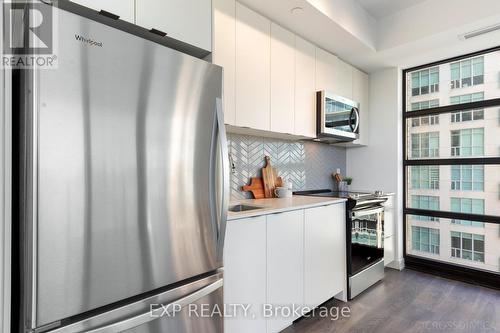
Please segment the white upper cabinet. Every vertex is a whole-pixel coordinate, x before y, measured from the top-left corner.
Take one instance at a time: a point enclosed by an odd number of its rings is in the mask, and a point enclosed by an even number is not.
[[[166,33],[170,37],[187,43],[202,49],[212,51],[211,39],[212,35],[211,29],[212,25],[212,6],[210,0],[136,0],[136,24],[148,29],[156,29]],[[115,2],[119,2],[123,0],[115,0]]]
[[[316,91],[325,90],[333,92],[333,90],[335,87],[335,72],[336,64],[337,60],[338,60],[336,56],[320,48],[316,47]]]
[[[333,85],[332,92],[337,95],[350,99],[352,99],[353,79],[353,67],[345,62],[338,58],[335,60]]]
[[[271,23],[271,126],[270,130],[274,132],[294,134],[294,97],[295,65],[295,35],[287,30],[274,23]]]
[[[355,146],[366,145],[368,140],[368,76],[330,53],[312,44],[234,0],[213,0],[213,44],[212,61],[224,68],[224,105],[225,123],[231,125],[230,130],[255,135],[256,130],[277,133],[280,138],[283,134],[311,138],[316,137],[316,92],[322,90],[359,102],[361,115],[360,138],[354,142],[340,144],[346,146]],[[146,2],[153,2],[156,0],[136,0]],[[160,30],[159,26],[154,27]]]
[[[270,46],[271,42],[270,31],[271,22],[266,18],[236,2],[236,67],[235,86],[236,92],[235,96],[236,100],[236,125],[261,130],[270,130]]]
[[[297,36],[295,38],[295,115],[294,124],[295,134],[311,138],[316,137],[316,99],[315,76],[315,47],[316,46]]]
[[[234,0],[213,0],[213,30],[214,28],[212,61],[223,68],[223,80],[224,120],[226,124],[235,125],[235,77],[236,55],[236,48],[235,27],[236,23],[235,16],[235,7],[236,5]]]
[[[133,23],[134,23],[134,0],[72,0],[76,3],[98,11],[103,10],[114,14],[120,16],[120,19]]]
[[[369,138],[369,116],[369,78],[367,74],[353,67],[352,84],[352,99],[359,103],[360,122],[359,133],[359,139],[354,141],[352,144],[357,145],[367,145]]]

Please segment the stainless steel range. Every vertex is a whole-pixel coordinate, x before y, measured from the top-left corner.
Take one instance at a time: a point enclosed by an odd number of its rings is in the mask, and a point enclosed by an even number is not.
[[[346,239],[347,249],[347,267],[348,299],[352,299],[384,277],[384,204],[387,199],[381,191],[371,192],[341,192],[325,189],[321,190],[301,191],[293,192],[296,195],[347,198],[347,204],[346,215],[347,231]]]

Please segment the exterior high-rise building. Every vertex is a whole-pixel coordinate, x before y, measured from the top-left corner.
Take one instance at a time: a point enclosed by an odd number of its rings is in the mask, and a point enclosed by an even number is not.
[[[409,166],[407,170],[407,207],[422,209],[495,216],[500,216],[500,165],[425,165]],[[439,159],[495,157],[500,155],[500,107],[458,111],[409,119],[407,125],[407,159]],[[456,220],[426,216],[407,215],[407,253],[413,255],[500,273],[500,228],[498,224],[464,220]],[[500,98],[500,52],[493,52],[411,72],[406,76],[406,108],[407,112],[455,104],[460,104]]]

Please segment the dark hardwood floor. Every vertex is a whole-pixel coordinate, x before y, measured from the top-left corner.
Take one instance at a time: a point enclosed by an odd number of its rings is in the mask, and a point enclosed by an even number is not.
[[[337,320],[332,320],[332,316],[321,317],[317,312],[314,317],[300,319],[292,326],[282,332],[287,333],[309,332],[314,333],[339,332],[374,332],[388,333],[423,332],[500,332],[500,291],[485,288],[455,281],[406,269],[400,272],[395,270],[387,269],[385,279],[374,286],[348,303],[332,300],[324,304],[335,315],[335,307],[349,306],[350,310],[350,318],[340,316]]]

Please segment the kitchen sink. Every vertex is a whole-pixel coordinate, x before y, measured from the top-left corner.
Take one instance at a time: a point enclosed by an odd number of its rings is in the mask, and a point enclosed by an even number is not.
[[[265,208],[263,207],[255,206],[242,204],[238,204],[236,205],[230,206],[228,210],[232,212],[241,212],[248,211]]]

